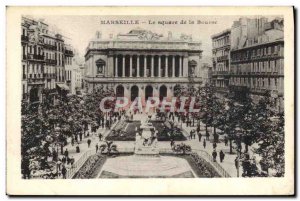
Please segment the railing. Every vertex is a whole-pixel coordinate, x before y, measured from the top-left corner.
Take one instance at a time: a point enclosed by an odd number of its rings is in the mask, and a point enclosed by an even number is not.
[[[215,162],[214,163],[212,155],[206,152],[207,151],[194,149],[191,151],[195,152],[201,157],[212,165],[218,172],[222,177],[231,177],[229,173],[227,173],[227,171],[217,162]]]
[[[57,60],[49,59],[47,59],[45,60],[46,64],[52,65],[56,65],[57,64]]]
[[[221,165],[216,162],[213,161],[213,158],[210,154],[203,150],[193,149],[192,151],[198,154],[199,156],[200,157],[212,165],[219,174],[223,177],[231,177]],[[66,176],[68,179],[72,179],[74,176],[79,170],[90,156],[96,153],[95,152],[94,150],[90,150],[86,152],[73,164],[73,166],[67,172],[67,176]],[[118,151],[121,153],[127,153],[129,154],[134,153],[134,148],[118,148]],[[174,154],[174,152],[172,149],[168,148],[160,148],[159,151],[160,154]]]
[[[27,57],[29,60],[44,60],[44,55],[30,54],[28,54]]]
[[[222,166],[218,163],[213,161],[213,157],[210,154],[203,150],[197,149],[192,149],[193,152],[197,152],[197,154],[213,166],[218,172],[222,177],[231,177]],[[186,137],[190,135],[189,134],[185,129],[182,129],[182,131]],[[160,148],[160,152],[161,154],[161,150],[163,151],[163,149],[161,149]],[[169,150],[171,150],[170,148]]]
[[[192,148],[192,152],[197,153],[199,157],[200,157],[206,161],[213,166],[218,173],[223,177],[231,177],[223,167],[218,163],[213,161],[213,157],[210,154],[203,150],[193,149]],[[160,154],[167,154],[174,153],[173,150],[172,150],[168,148],[160,148],[159,151]]]
[[[95,153],[95,150],[90,150],[86,152],[73,164],[73,165],[67,172],[66,178],[68,179],[72,179],[74,176],[79,170],[89,157]]]
[[[44,44],[44,48],[51,50],[56,50],[57,48],[57,46],[48,44]]]

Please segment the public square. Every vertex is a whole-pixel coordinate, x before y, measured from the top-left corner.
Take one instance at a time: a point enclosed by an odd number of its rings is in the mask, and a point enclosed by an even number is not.
[[[228,17],[226,21],[220,16],[215,18],[225,23],[216,30],[209,30],[200,34],[192,25],[187,25],[187,32],[167,28],[153,29],[152,25],[135,26],[129,25],[123,29],[114,30],[93,28],[93,32],[87,31],[88,39],[84,34],[70,38],[65,34],[69,31],[64,25],[73,21],[71,16],[59,21],[53,16],[44,17],[47,20],[38,20],[23,15],[21,25],[22,69],[21,154],[22,158],[21,169],[23,179],[75,179],[132,178],[203,178],[226,177],[283,177],[285,173],[284,97],[283,86],[284,81],[283,66],[284,57],[283,20],[277,16],[263,17]],[[84,16],[81,21],[74,21],[74,29],[78,29],[85,31],[83,27],[93,24],[93,16]],[[71,44],[77,44],[78,50]]]

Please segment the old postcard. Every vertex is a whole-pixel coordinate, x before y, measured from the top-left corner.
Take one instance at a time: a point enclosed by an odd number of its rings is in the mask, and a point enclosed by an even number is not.
[[[294,27],[292,7],[7,7],[7,194],[12,195],[294,195]]]

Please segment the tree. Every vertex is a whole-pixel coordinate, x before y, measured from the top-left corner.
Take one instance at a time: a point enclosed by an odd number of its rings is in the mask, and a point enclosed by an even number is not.
[[[277,113],[272,110],[272,102],[271,98],[267,96],[268,98],[261,99],[258,104],[256,108],[256,118],[257,116],[256,130],[259,134],[257,138],[258,146],[259,147],[254,150],[256,154],[260,155],[261,159],[259,162],[262,168],[262,170],[268,173],[272,169],[271,175],[280,177],[284,175],[285,171],[284,169],[285,165],[284,150],[285,139],[284,130],[284,113]]]

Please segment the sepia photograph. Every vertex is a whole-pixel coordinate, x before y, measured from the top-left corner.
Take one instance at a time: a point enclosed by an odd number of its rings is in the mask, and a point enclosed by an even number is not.
[[[81,181],[105,184],[111,182],[123,185],[140,182],[179,182],[185,178],[197,194],[203,194],[192,185],[205,181],[210,185],[235,181],[254,185],[264,181],[278,183],[276,188],[280,189],[280,180],[291,182],[279,194],[293,194],[294,160],[294,121],[293,112],[294,108],[293,23],[293,9],[289,7],[263,8],[266,12],[253,8],[252,14],[242,14],[245,8],[235,8],[236,14],[225,7],[223,12],[215,13],[208,9],[203,14],[187,9],[184,15],[174,13],[158,15],[130,14],[109,8],[101,8],[98,15],[97,8],[84,8],[67,10],[65,15],[62,8],[51,8],[58,13],[44,13],[42,7],[8,7],[8,14],[8,27],[17,32],[12,45],[8,42],[8,61],[12,55],[14,64],[7,62],[8,78],[8,87],[15,91],[12,95],[13,107],[8,101],[8,110],[18,108],[20,112],[12,111],[16,118],[9,121],[17,130],[7,132],[7,141],[14,144],[7,147],[8,155],[13,154],[14,170],[8,173],[23,184],[45,185],[47,181],[53,186],[67,181],[80,185]],[[186,194],[179,190],[175,192],[153,189],[153,194]],[[18,192],[17,186],[13,186],[14,180],[8,178],[14,193]],[[228,194],[216,189],[211,193],[209,194]],[[75,194],[79,192],[65,190],[65,194]],[[138,11],[138,8],[128,8],[124,11]],[[134,190],[127,194],[141,194]],[[272,190],[265,194],[278,194]],[[13,139],[19,139],[15,145]]]

